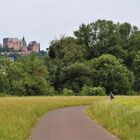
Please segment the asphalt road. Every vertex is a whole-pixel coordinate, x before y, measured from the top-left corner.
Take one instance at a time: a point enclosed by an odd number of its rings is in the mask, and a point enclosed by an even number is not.
[[[39,121],[36,126],[33,130],[30,140],[119,140],[111,134],[99,125],[94,121],[90,120],[84,113],[84,111],[85,107],[70,107],[68,108],[60,109],[53,111],[50,112],[43,116]]]

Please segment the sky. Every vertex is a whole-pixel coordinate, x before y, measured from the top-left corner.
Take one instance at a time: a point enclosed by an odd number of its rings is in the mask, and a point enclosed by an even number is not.
[[[3,38],[8,37],[17,38],[15,37],[22,38],[24,35],[27,42],[35,40],[41,44],[41,49],[44,50],[49,46],[50,41],[63,35],[69,36],[73,36],[73,31],[78,30],[79,26],[83,23],[87,24],[97,20],[98,19],[102,19],[111,20],[115,22],[128,22],[139,27],[140,27],[140,0],[0,0],[0,42],[2,43]]]

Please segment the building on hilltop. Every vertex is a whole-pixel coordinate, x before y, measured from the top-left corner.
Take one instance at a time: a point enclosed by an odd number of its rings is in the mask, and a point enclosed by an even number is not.
[[[6,47],[12,49],[13,47],[13,49],[17,54],[24,55],[31,54],[33,52],[37,53],[40,52],[40,44],[35,41],[31,41],[28,46],[27,43],[24,37],[22,39],[14,38],[4,38],[3,41],[3,47]]]
[[[24,37],[22,38],[22,42],[20,50],[21,54],[25,55],[30,54],[28,51],[27,43]]]
[[[40,52],[40,43],[38,43],[35,41],[31,41],[28,46],[28,50],[34,52]]]
[[[17,51],[19,51],[21,49],[22,45],[22,40],[20,40],[17,38],[4,38],[3,41],[3,47],[11,48],[12,50],[12,48]]]

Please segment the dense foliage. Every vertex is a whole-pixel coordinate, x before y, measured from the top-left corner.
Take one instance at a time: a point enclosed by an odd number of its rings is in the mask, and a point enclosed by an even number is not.
[[[32,55],[18,58],[15,62],[6,62],[1,65],[0,72],[0,92],[5,92],[14,95],[84,95],[99,95],[105,91],[106,91],[107,95],[111,90],[116,94],[127,94],[134,93],[133,91],[140,92],[140,83],[139,85],[140,77],[139,71],[140,69],[140,33],[139,28],[128,23],[115,23],[111,21],[103,20],[98,20],[89,24],[82,24],[77,31],[74,31],[74,37],[68,37],[64,36],[59,39],[53,40],[50,44],[47,55],[43,52],[40,53],[40,55]]]
[[[50,86],[47,67],[44,64],[43,60],[39,59],[37,56],[33,55],[27,57],[21,58],[15,62],[7,61],[7,60],[3,62],[3,63],[1,66],[1,71],[0,75],[1,77],[0,81],[1,89],[0,87],[1,92],[7,92],[11,95],[16,95],[21,96],[25,95],[26,96],[31,95],[29,96],[40,95],[52,95],[56,93],[51,85]]]

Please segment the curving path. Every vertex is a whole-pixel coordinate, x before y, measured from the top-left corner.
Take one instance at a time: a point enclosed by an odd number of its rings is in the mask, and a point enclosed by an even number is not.
[[[119,140],[95,122],[90,120],[89,118],[84,115],[84,111],[85,107],[68,107],[70,108],[59,109],[48,113],[41,118],[36,127],[33,131],[30,140]]]

